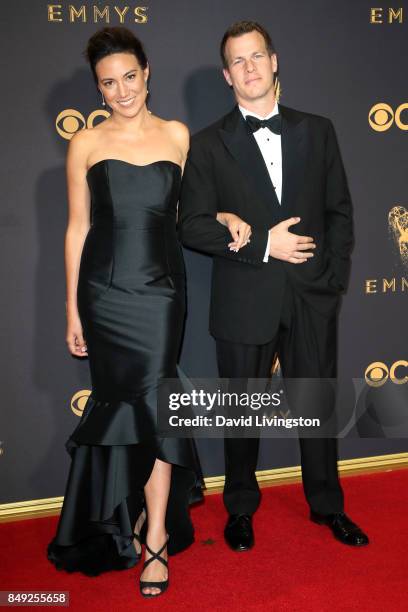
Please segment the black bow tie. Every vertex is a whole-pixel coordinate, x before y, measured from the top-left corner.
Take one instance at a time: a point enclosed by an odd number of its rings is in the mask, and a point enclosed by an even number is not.
[[[281,114],[277,114],[272,117],[268,119],[258,119],[257,117],[249,115],[246,116],[246,121],[252,133],[264,127],[269,128],[273,133],[277,134],[281,134]]]

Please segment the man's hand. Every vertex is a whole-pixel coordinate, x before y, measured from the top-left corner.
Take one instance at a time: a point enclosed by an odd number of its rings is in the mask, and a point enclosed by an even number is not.
[[[299,236],[290,232],[288,228],[300,222],[300,217],[293,217],[285,220],[274,226],[269,230],[270,242],[269,255],[274,258],[296,264],[305,262],[314,255],[311,250],[317,247],[312,237],[304,236]]]
[[[232,213],[222,212],[217,214],[217,221],[227,227],[230,232],[234,242],[229,243],[228,245],[231,250],[238,252],[240,248],[244,246],[250,241],[251,232],[251,226],[244,221],[238,216]]]

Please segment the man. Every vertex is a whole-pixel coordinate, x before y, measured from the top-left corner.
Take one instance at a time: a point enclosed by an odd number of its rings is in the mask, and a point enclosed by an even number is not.
[[[276,103],[275,80],[278,68],[277,56],[269,35],[260,24],[244,21],[232,25],[223,36],[221,48],[225,79],[233,89],[238,104],[229,114],[193,137],[184,174],[179,213],[179,231],[183,244],[214,256],[210,320],[210,331],[215,338],[219,373],[222,378],[269,378],[275,353],[279,356],[283,376],[290,378],[334,378],[336,374],[336,313],[341,292],[346,289],[352,243],[352,210],[347,183],[332,123],[323,117],[299,112]],[[368,537],[344,513],[342,492],[337,472],[337,445],[335,439],[300,438],[303,485],[312,521],[328,526],[341,542],[360,546],[368,543]],[[226,476],[224,502],[229,515],[224,534],[229,547],[239,552],[253,547],[254,539],[251,519],[259,504],[260,494],[255,474],[259,442],[256,438],[225,439]]]

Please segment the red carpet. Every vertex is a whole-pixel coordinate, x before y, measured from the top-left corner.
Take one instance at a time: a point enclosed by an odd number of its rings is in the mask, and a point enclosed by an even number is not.
[[[342,480],[347,502],[346,512],[369,533],[371,544],[358,550],[338,543],[327,527],[320,527],[307,520],[307,510],[300,485],[288,485],[263,489],[263,500],[254,520],[256,546],[251,552],[235,553],[226,548],[222,536],[225,516],[220,495],[209,495],[203,504],[193,509],[193,518],[196,528],[196,544],[184,553],[170,559],[170,586],[168,592],[156,600],[143,600],[139,594],[137,580],[141,565],[129,570],[88,578],[77,573],[70,575],[56,570],[45,557],[45,547],[55,532],[56,517],[0,524],[2,568],[0,582],[0,590],[64,590],[70,592],[71,610],[120,611],[148,608],[152,610],[241,611],[253,610],[300,611],[406,611],[408,607],[408,575],[406,567],[408,551],[408,470],[351,477]]]

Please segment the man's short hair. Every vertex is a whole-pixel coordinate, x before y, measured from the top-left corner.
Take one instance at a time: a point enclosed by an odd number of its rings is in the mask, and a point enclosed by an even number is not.
[[[228,68],[228,65],[225,54],[225,50],[226,44],[229,38],[234,38],[250,32],[257,31],[263,36],[269,55],[274,55],[276,51],[270,36],[266,29],[258,23],[254,21],[240,21],[232,24],[226,31],[223,36],[220,46],[220,54],[224,68]]]

